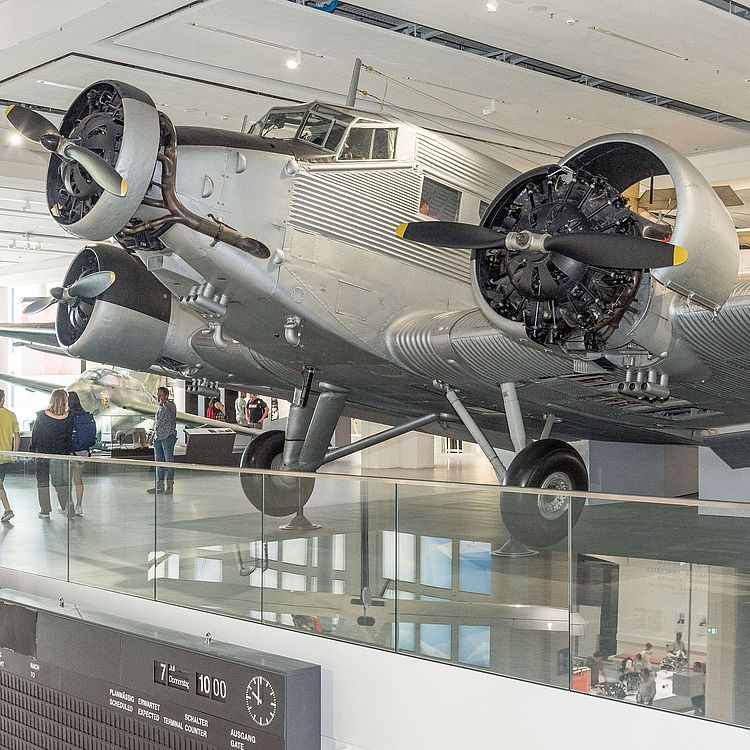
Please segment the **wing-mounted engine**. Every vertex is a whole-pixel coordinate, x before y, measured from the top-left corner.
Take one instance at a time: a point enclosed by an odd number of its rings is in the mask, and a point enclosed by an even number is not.
[[[667,287],[675,290],[699,304],[717,310],[723,306],[736,282],[739,265],[739,247],[734,224],[719,197],[700,172],[685,157],[663,142],[641,134],[619,134],[592,140],[575,149],[561,161],[561,165],[600,175],[618,192],[623,192],[636,183],[653,177],[668,176],[673,184],[676,197],[676,216],[670,242],[687,250],[688,258],[683,264],[653,269],[652,276]]]
[[[473,247],[473,288],[480,307],[492,323],[519,340],[525,338],[544,346],[557,345],[572,353],[594,353],[631,344],[643,348],[650,359],[664,358],[672,346],[669,308],[674,297],[663,293],[669,288],[702,305],[719,310],[734,286],[739,262],[737,238],[731,218],[712,188],[689,161],[665,144],[643,135],[627,134],[598,138],[578,148],[555,165],[530,171],[509,184],[492,203],[481,222],[506,240]],[[640,181],[664,175],[672,178],[677,202],[675,225],[653,222],[632,211],[622,193]],[[658,253],[660,240],[687,250],[687,261],[665,262]],[[548,240],[535,244],[515,241],[516,233]],[[605,243],[609,248],[620,246],[619,254],[603,252]],[[563,250],[551,251],[556,242]]]
[[[147,369],[161,358],[168,333],[171,314],[171,295],[139,261],[119,248],[109,245],[94,245],[85,248],[75,258],[64,277],[64,289],[72,289],[82,279],[103,271],[114,272],[114,283],[96,297],[72,296],[57,306],[56,331],[60,346],[71,356],[136,369]]]
[[[59,129],[60,136],[80,148],[99,157],[116,170],[126,183],[119,195],[111,192],[84,167],[81,162],[58,150],[51,156],[47,178],[47,198],[50,211],[59,224],[75,236],[94,241],[106,240],[125,226],[138,209],[151,183],[160,146],[159,114],[151,98],[141,90],[119,81],[100,81],[85,89],[74,101],[64,117]]]

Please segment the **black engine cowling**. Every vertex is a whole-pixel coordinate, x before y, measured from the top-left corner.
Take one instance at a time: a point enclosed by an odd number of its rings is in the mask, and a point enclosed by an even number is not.
[[[93,245],[85,247],[76,257],[66,273],[63,286],[68,287],[78,280],[98,271],[114,271],[116,280],[109,288],[95,299],[76,298],[69,304],[60,304],[57,309],[56,332],[60,346],[72,356],[99,362],[115,364],[133,369],[146,369],[160,359],[167,336],[171,313],[171,296],[139,260],[121,249],[110,245]]]
[[[552,252],[519,252],[502,248],[474,251],[474,285],[492,314],[522,324],[529,339],[544,346],[559,345],[571,350],[600,351],[633,300],[643,274],[639,271],[606,269],[591,266]],[[553,164],[527,172],[508,185],[495,199],[485,214],[482,225],[505,232],[526,230],[542,234],[586,232],[641,234],[638,216],[629,210],[626,199],[602,177]]]

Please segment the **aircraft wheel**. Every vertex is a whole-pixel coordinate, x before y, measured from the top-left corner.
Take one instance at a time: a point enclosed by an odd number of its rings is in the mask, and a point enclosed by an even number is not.
[[[569,495],[535,495],[516,493],[505,493],[502,498],[501,514],[504,523],[511,536],[532,548],[547,547],[566,537],[568,529],[568,505],[571,504],[571,526],[575,525],[582,512],[585,502],[583,498],[570,499]],[[552,488],[565,492],[588,490],[588,474],[582,458],[567,442],[554,439],[544,439],[531,444],[518,453],[510,465],[503,482],[504,486]]]
[[[315,483],[314,479],[291,476],[268,476],[242,473],[240,477],[242,489],[247,498],[254,507],[269,516],[280,517],[291,515],[297,512],[298,508],[306,503],[312,493]],[[269,430],[253,438],[244,450],[240,463],[241,468],[281,470],[285,434],[281,430]]]

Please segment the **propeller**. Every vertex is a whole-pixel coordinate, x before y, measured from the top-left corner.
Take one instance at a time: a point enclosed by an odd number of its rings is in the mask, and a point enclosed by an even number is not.
[[[75,161],[88,172],[94,182],[108,192],[123,197],[127,194],[127,182],[106,160],[92,151],[76,144],[62,136],[54,124],[32,109],[18,105],[9,105],[5,111],[5,115],[13,127],[29,140],[39,143],[42,147],[68,161]]]
[[[636,235],[591,233],[571,233],[544,236],[543,246],[546,251],[554,252],[585,264],[608,268],[628,270],[669,267],[680,265],[687,260],[688,252],[680,246],[641,237]]]
[[[395,231],[401,237],[411,241],[451,248],[478,249],[491,249],[505,246],[511,251],[536,253],[544,251],[554,252],[582,263],[599,267],[628,270],[677,266],[687,260],[687,251],[682,247],[634,235],[579,232],[552,235],[531,233],[527,231],[504,233],[497,232],[487,227],[459,223],[438,221],[422,221],[400,224]]]
[[[86,275],[75,282],[68,288],[60,287],[53,287],[50,291],[50,297],[35,300],[22,311],[27,315],[34,315],[57,303],[73,305],[82,299],[94,299],[103,293],[113,285],[117,275],[111,271],[101,271]]]
[[[505,234],[497,232],[487,227],[455,222],[439,221],[420,221],[401,224],[396,228],[396,234],[404,239],[425,244],[451,248],[474,249],[489,249],[505,246]]]

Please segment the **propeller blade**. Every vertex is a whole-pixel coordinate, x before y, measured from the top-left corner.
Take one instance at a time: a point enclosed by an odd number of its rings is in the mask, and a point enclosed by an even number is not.
[[[83,277],[71,285],[68,289],[68,294],[72,297],[80,297],[89,299],[96,298],[108,289],[114,284],[117,275],[111,271],[100,271]]]
[[[475,249],[489,249],[503,246],[505,235],[486,227],[456,222],[434,221],[418,221],[399,225],[395,233],[404,239],[430,245],[452,248]]]
[[[580,262],[599,267],[627,270],[670,267],[679,265],[687,260],[688,254],[684,248],[667,243],[632,235],[592,233],[570,233],[547,236],[544,240],[544,249],[564,256]]]
[[[52,297],[49,298],[43,298],[36,300],[24,308],[23,314],[28,315],[33,315],[41,312],[59,301]]]
[[[90,150],[68,142],[62,148],[62,155],[79,163],[91,176],[96,183],[109,193],[122,197],[127,196],[127,182],[117,171],[117,170],[104,159]]]
[[[50,295],[57,301],[64,301],[65,289],[62,287],[54,287],[50,289]]]
[[[13,127],[20,132],[23,136],[32,141],[39,142],[44,135],[59,135],[59,132],[55,125],[37,112],[27,107],[12,104],[6,108],[5,115]]]

